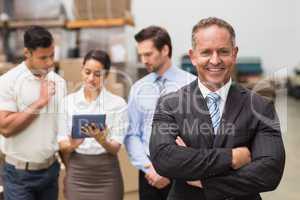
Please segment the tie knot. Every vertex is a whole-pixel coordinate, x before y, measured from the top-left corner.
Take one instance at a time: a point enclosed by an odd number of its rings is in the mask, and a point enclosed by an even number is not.
[[[158,87],[159,93],[160,95],[164,92],[166,79],[160,76],[158,76],[155,81],[155,83]]]
[[[158,76],[155,81],[156,82],[163,83],[167,80],[161,76]]]
[[[212,102],[216,103],[220,100],[220,96],[217,94],[213,92],[212,92],[208,94],[206,98],[208,102]]]

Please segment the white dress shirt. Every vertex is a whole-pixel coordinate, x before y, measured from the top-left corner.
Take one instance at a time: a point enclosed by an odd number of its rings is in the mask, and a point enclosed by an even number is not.
[[[58,142],[71,136],[72,124],[72,116],[79,114],[106,114],[106,125],[110,132],[108,138],[112,139],[118,143],[122,144],[128,126],[127,105],[124,99],[109,92],[103,87],[99,95],[95,100],[91,102],[87,102],[84,95],[84,89],[83,86],[80,90],[74,93],[70,94],[65,98],[63,100],[60,105],[60,114],[58,118]],[[93,155],[100,154],[107,151],[93,138],[85,138],[83,143],[75,150],[77,153]]]
[[[226,84],[216,91],[214,93],[218,94],[220,97],[219,107],[221,116],[222,116],[226,102],[229,90],[232,83],[231,77],[230,79]],[[199,78],[198,79],[198,85],[202,94],[202,95],[204,98],[205,99],[207,95],[214,91],[209,90],[206,86],[203,85]]]

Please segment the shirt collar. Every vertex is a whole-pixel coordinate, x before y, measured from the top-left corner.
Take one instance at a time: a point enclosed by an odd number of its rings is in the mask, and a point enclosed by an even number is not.
[[[84,94],[84,86],[82,86],[78,92],[77,91],[76,97],[75,99],[76,103],[86,103],[84,104],[96,103],[101,104],[99,103],[104,101],[103,100],[107,91],[105,87],[102,87],[102,88],[99,95],[98,96],[95,100],[89,103],[86,100]]]
[[[24,60],[21,64],[23,68],[24,72],[24,74],[28,79],[29,80],[40,80],[38,77],[34,76],[30,70],[29,70],[28,66],[27,66],[25,61]],[[46,76],[46,79],[50,78],[52,73],[54,72],[50,71]]]
[[[26,63],[24,60],[21,64],[23,72],[24,72],[23,75],[27,77],[25,78],[31,79],[29,80],[33,80],[37,79],[31,72],[26,64]]]
[[[166,79],[168,81],[172,81],[175,77],[177,69],[177,67],[173,65],[170,66],[172,67],[170,67],[166,70],[162,76],[162,78]],[[154,81],[157,79],[158,75],[159,74],[153,73],[155,74],[153,82]]]
[[[227,96],[231,85],[232,83],[231,77],[230,79],[226,84],[216,91],[214,92],[219,95],[222,101],[226,101]],[[212,92],[212,91],[207,88],[207,87],[203,85],[199,78],[198,79],[198,85],[201,92],[204,98],[206,98],[207,95]]]

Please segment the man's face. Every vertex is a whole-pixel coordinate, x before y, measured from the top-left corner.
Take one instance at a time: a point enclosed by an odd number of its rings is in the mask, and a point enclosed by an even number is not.
[[[150,40],[145,40],[141,42],[138,43],[137,47],[139,56],[140,56],[142,62],[146,67],[148,72],[156,72],[160,70],[163,66],[168,58],[168,56],[167,47],[165,46],[161,51],[157,49],[154,45],[152,40],[148,39]]]
[[[224,28],[219,27],[214,25],[208,27],[199,29],[196,35],[196,44],[194,48],[189,51],[190,57],[193,64],[196,67],[200,81],[210,89],[215,90],[221,87],[229,81],[232,71],[236,62],[238,48],[233,46],[229,32]]]
[[[29,68],[34,75],[38,77],[42,77],[46,76],[48,72],[52,70],[54,66],[54,45],[49,46],[51,47],[43,48],[38,48],[34,50],[32,50],[25,48],[24,53],[25,51],[26,62]]]

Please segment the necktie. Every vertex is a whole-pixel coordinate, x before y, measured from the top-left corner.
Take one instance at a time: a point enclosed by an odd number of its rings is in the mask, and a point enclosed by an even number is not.
[[[211,92],[213,93],[209,93],[206,98],[208,108],[211,118],[212,123],[214,130],[215,135],[220,124],[220,118],[221,120],[219,105],[220,96],[218,94]]]
[[[166,79],[160,76],[158,76],[155,81],[156,85],[157,84],[159,91],[160,96],[163,92],[164,92]]]

